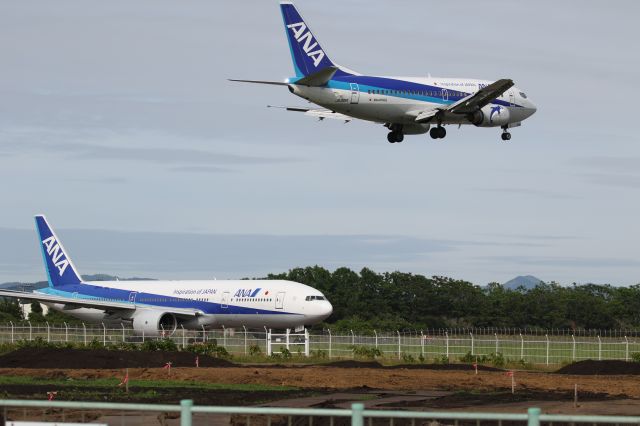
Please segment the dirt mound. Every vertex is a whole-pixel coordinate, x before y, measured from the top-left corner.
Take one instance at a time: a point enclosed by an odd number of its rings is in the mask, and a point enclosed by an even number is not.
[[[336,361],[324,364],[322,364],[323,366],[339,368],[385,368],[381,364],[375,361],[364,361],[346,360],[341,361]]]
[[[406,364],[390,366],[383,368],[394,369],[420,369],[431,370],[454,371],[470,371],[475,370],[473,366],[469,364],[459,364],[453,363],[451,364]],[[488,366],[478,365],[478,371],[504,371],[504,369]]]
[[[195,355],[188,352],[148,351],[123,351],[99,349],[91,350],[67,349],[56,349],[44,348],[38,349],[24,348],[0,356],[0,368],[47,368],[70,369],[107,369],[130,368],[160,368],[171,362],[172,367],[195,367]],[[199,355],[199,367],[235,367],[233,363],[217,358]]]
[[[570,364],[556,371],[557,374],[580,375],[640,375],[640,363],[614,360],[601,361],[591,360],[586,360]]]

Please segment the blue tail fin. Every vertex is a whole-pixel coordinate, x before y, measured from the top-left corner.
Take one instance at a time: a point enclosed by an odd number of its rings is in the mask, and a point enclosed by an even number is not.
[[[41,215],[35,216],[36,227],[41,245],[41,249],[50,287],[56,287],[66,285],[81,284],[81,279],[71,260],[65,251],[60,241],[50,227],[45,217]]]
[[[289,2],[281,2],[280,4],[295,72],[297,77],[303,77],[317,72],[335,64],[331,61],[293,4]]]

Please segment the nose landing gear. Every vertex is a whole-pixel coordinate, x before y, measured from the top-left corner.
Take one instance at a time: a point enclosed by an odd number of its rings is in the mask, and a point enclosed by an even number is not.
[[[508,129],[505,125],[503,128],[502,126],[503,132],[501,136],[501,137],[503,141],[508,141],[511,139],[511,135],[508,131]]]

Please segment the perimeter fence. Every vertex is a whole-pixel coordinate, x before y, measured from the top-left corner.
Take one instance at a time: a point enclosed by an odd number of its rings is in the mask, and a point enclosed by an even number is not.
[[[354,403],[348,408],[295,408],[273,407],[223,407],[194,405],[192,400],[182,400],[179,404],[144,404],[62,401],[0,400],[0,408],[6,425],[34,425],[26,421],[46,421],[63,422],[68,418],[76,419],[79,415],[86,421],[85,415],[89,415],[92,422],[108,425],[122,425],[160,422],[165,425],[166,419],[179,419],[179,426],[191,426],[195,424],[233,424],[281,426],[302,425],[335,426],[407,426],[454,425],[459,426],[512,425],[542,426],[587,424],[595,426],[609,424],[640,424],[640,416],[608,416],[543,414],[539,408],[531,408],[522,413],[458,412],[453,411],[441,412],[366,409],[364,403]],[[144,414],[159,414],[154,418]]]
[[[463,359],[468,362],[479,358],[500,356],[506,361],[519,362],[542,365],[555,365],[587,359],[602,360],[640,360],[640,338],[635,333],[631,336],[583,335],[509,333],[478,334],[453,330],[421,332],[378,332],[374,330],[370,335],[333,332],[329,329],[296,334],[276,333],[266,329],[252,330],[243,327],[239,329],[190,330],[180,327],[173,332],[158,336],[145,336],[122,324],[118,326],[99,324],[32,324],[27,322],[18,324],[11,323],[0,325],[0,344],[39,340],[52,343],[99,346],[107,347],[122,344],[141,344],[149,340],[170,339],[179,347],[183,348],[189,345],[214,342],[234,355],[278,354],[287,351],[293,355],[310,355],[318,358],[343,359],[353,358],[365,351],[385,359],[406,362],[453,362]]]

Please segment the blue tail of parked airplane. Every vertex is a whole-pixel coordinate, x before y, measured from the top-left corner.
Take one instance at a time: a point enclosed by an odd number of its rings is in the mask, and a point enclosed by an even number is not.
[[[297,77],[304,77],[315,73],[329,67],[337,67],[329,58],[293,4],[289,2],[280,2],[281,9],[295,72]]]
[[[81,284],[81,279],[71,260],[65,251],[61,243],[47,222],[46,218],[42,215],[35,216],[36,227],[41,247],[44,262],[50,287],[56,287],[66,285]]]

